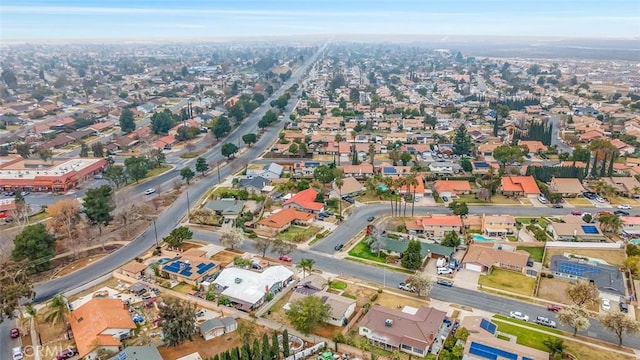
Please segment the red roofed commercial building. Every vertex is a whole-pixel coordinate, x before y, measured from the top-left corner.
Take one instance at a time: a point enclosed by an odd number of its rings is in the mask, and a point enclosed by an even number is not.
[[[15,199],[13,198],[8,198],[6,199],[0,199],[0,219],[5,219],[3,218],[11,217],[16,208]]]
[[[424,234],[430,237],[444,237],[446,233],[453,231],[459,233],[462,231],[463,225],[462,220],[457,215],[431,215],[433,216],[411,220],[405,222],[405,225],[408,231],[413,231],[418,234]]]
[[[541,193],[539,188],[533,176],[505,176],[501,178],[501,190],[504,195],[509,196],[537,196]]]
[[[316,214],[322,212],[324,209],[324,203],[316,202],[315,200],[318,194],[316,190],[311,188],[301,191],[294,195],[288,200],[284,204],[284,208],[293,208],[302,211]]]
[[[60,162],[54,162],[54,164],[45,165],[40,161],[34,161],[26,160],[19,156],[10,156],[6,157],[0,157],[0,191],[24,191],[47,192],[66,192],[80,184],[80,183],[93,177],[95,174],[100,173],[106,168],[107,164],[106,160],[99,158],[77,158]]]

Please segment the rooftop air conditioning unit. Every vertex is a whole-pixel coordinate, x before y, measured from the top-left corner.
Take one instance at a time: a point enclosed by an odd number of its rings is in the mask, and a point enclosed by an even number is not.
[[[240,284],[242,281],[242,279],[238,277],[239,278],[235,278],[235,282],[236,284]]]
[[[391,327],[393,323],[393,320],[389,319],[386,319],[385,322],[385,326],[387,327]]]

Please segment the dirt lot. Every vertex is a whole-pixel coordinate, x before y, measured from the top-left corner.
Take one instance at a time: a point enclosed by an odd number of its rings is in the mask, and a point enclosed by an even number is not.
[[[544,299],[550,301],[557,303],[564,304],[571,304],[570,299],[566,295],[566,291],[570,284],[570,282],[555,278],[551,279],[547,278],[540,278],[538,293],[538,298]],[[588,307],[589,310],[598,312],[599,305],[596,305]]]
[[[580,255],[592,258],[601,259],[612,265],[622,266],[624,262],[625,258],[625,253],[623,249],[615,250],[591,249],[563,249],[547,248],[545,261],[544,264],[548,268],[550,259],[554,255],[563,255],[566,253],[570,253],[576,255]]]
[[[90,288],[78,293],[68,297],[67,299],[70,303],[84,296],[91,294],[104,287],[109,287],[114,289],[118,289],[119,280],[114,278],[110,278],[110,279]]]
[[[396,295],[388,292],[380,293],[375,303],[388,308],[401,308],[405,306],[415,307],[426,306],[429,304],[427,300],[415,298],[409,295],[405,296]]]
[[[220,266],[226,267],[229,264],[233,262],[235,257],[239,256],[238,254],[226,251],[220,251],[212,256],[211,259],[214,263]]]
[[[165,347],[167,346],[157,347],[160,353],[164,359],[176,359],[198,351],[201,357],[205,358],[212,357],[219,353],[223,352],[234,347],[242,345],[236,333],[233,332],[208,341],[206,341],[197,334],[193,341],[186,342],[176,347]],[[263,333],[268,332],[264,327],[257,326],[256,333],[256,338],[261,339]],[[247,321],[238,318],[238,322]]]
[[[106,256],[108,254],[99,254],[83,258],[61,269],[55,274],[53,278],[61,277],[83,268],[100,259]]]

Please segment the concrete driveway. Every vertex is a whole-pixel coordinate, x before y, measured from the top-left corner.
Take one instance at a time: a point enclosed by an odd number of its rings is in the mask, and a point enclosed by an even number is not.
[[[464,269],[460,269],[456,274],[454,280],[454,286],[471,290],[477,290],[478,281],[481,273]]]

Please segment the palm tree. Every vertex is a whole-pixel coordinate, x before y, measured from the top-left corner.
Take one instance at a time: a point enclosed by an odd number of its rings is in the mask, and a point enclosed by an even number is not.
[[[340,144],[343,140],[343,138],[341,134],[336,134],[334,140],[337,144],[338,160],[338,161],[337,165],[340,166],[340,152],[339,147],[340,149]],[[334,153],[334,164],[335,162],[335,151]]]
[[[607,232],[616,233],[623,227],[623,223],[620,217],[616,215],[604,214],[597,218],[603,231]]]
[[[372,194],[370,193],[377,194],[378,192],[378,186],[377,181],[374,177],[370,177],[366,180],[364,185],[368,193]]]
[[[416,193],[416,189],[419,183],[417,177],[417,173],[413,172],[407,176],[407,180],[408,184],[413,191],[412,192],[412,207],[411,214],[412,218],[414,216],[414,212],[416,197],[415,198]]]
[[[398,177],[394,182],[395,189],[397,190],[396,203],[396,212],[398,217],[400,214],[400,206],[401,206],[400,202],[401,198],[400,193],[400,189],[406,185],[406,179],[403,177]]]
[[[374,165],[376,149],[376,148],[374,143],[370,143],[369,146],[369,152],[370,162],[373,167]]]
[[[382,179],[383,184],[387,187],[387,191],[391,196],[390,197],[391,215],[393,218],[394,214],[393,199],[393,195],[391,195],[393,186],[394,182],[392,178],[387,176]]]
[[[300,267],[303,271],[303,278],[306,277],[306,271],[311,272],[312,269],[315,262],[313,259],[306,258],[302,258],[304,259],[301,259],[299,264],[298,267]]]
[[[563,340],[558,338],[552,337],[554,338],[548,338],[544,340],[543,339],[543,343],[550,351],[550,355],[551,355],[553,359],[562,359],[562,356],[567,347],[567,345],[565,345]]]
[[[342,188],[344,184],[344,175],[340,172],[336,177],[334,181],[334,183],[338,191],[339,195],[339,202],[338,200],[339,208],[339,215],[342,216]]]
[[[358,133],[354,130],[351,132],[352,140],[352,163],[355,164],[356,154],[356,138]]]
[[[59,294],[53,297],[48,306],[48,308],[44,318],[45,321],[55,325],[56,324],[61,321],[66,321],[66,315],[69,311],[67,301],[65,297],[61,294]]]
[[[592,186],[593,191],[599,194],[604,194],[605,190],[608,185],[605,181],[600,179],[600,180],[595,181]]]

